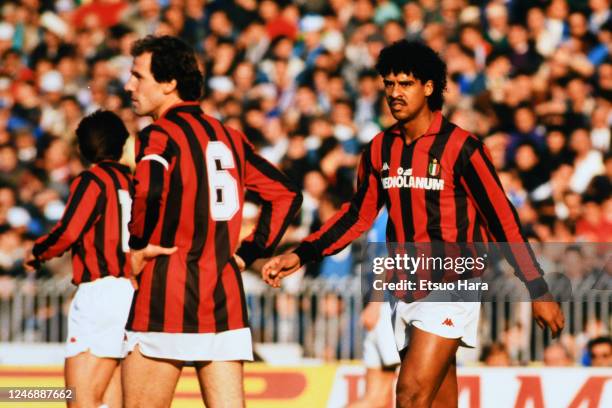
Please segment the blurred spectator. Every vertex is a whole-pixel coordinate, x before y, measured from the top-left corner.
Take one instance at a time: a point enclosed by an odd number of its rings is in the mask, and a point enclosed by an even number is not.
[[[568,350],[564,345],[559,342],[555,342],[547,347],[544,351],[544,357],[543,361],[545,366],[552,367],[565,367],[574,365],[573,359]]]
[[[506,348],[503,344],[499,343],[493,343],[483,347],[481,354],[480,360],[487,366],[492,367],[504,367],[511,366],[512,362],[509,354]]]
[[[605,337],[601,336],[590,340],[587,346],[588,354],[590,361],[590,366],[597,367],[612,367],[612,339],[609,337]]]
[[[600,152],[592,148],[591,140],[587,128],[579,128],[572,132],[570,139],[570,148],[576,156],[573,163],[574,171],[570,181],[570,188],[577,193],[583,193],[587,188],[593,177],[602,173],[604,169],[602,156]]]

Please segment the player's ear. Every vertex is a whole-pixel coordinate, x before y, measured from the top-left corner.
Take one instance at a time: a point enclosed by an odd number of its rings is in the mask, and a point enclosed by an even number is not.
[[[176,90],[177,90],[177,83],[176,79],[173,79],[170,81],[162,83],[162,90],[164,94],[170,94]]]
[[[432,80],[429,80],[425,83],[424,88],[424,92],[426,97],[427,97],[431,96],[434,90],[434,84]]]

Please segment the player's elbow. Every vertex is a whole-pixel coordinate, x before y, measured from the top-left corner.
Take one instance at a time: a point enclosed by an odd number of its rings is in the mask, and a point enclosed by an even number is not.
[[[160,203],[162,197],[164,186],[164,184],[160,182],[152,182],[151,184],[150,182],[149,190],[146,196],[146,197],[148,204]]]

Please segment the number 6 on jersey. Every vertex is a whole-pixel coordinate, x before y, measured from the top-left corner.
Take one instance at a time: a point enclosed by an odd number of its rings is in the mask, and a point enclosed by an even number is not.
[[[223,143],[219,141],[212,141],[208,143],[206,150],[206,158],[209,189],[209,197],[211,218],[216,221],[227,221],[231,219],[239,209],[239,203],[237,182],[227,170],[235,167],[234,157],[229,148]]]

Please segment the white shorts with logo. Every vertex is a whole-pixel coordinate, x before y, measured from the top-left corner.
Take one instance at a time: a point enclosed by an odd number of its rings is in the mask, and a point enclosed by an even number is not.
[[[216,333],[175,333],[153,332],[139,332],[127,331],[126,340],[124,344],[124,354],[126,355],[133,350],[138,344],[140,353],[147,357],[186,361],[252,361],[253,357],[251,333],[249,327]]]
[[[73,357],[84,351],[90,351],[95,357],[118,358],[123,358],[123,344],[125,332],[125,325],[129,315],[134,289],[129,279],[109,276],[92,281],[80,284],[71,303],[68,318],[68,332],[65,353],[66,357]]]
[[[422,301],[407,303],[398,300],[394,312],[394,322],[395,340],[399,351],[408,346],[410,326],[414,326],[421,330],[446,338],[455,339],[461,339],[461,345],[467,347],[476,347],[480,309],[480,302],[438,302]]]
[[[376,325],[373,330],[367,332],[364,339],[363,359],[364,363],[367,368],[372,368],[393,367],[401,363],[395,342],[392,322],[391,317],[391,309],[388,302],[383,302],[380,311],[380,316]]]

